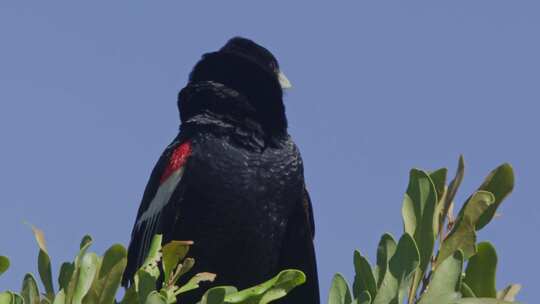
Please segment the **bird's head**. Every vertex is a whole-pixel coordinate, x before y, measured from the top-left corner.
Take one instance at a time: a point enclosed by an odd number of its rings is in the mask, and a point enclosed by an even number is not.
[[[190,84],[202,81],[212,81],[220,83],[237,91],[247,97],[249,102],[256,112],[256,120],[260,122],[265,132],[271,135],[286,135],[287,123],[283,101],[283,89],[292,87],[290,82],[280,70],[278,61],[270,51],[249,39],[238,37],[233,37],[222,48],[215,52],[204,54],[201,59],[194,67],[189,78]]]
[[[232,53],[252,61],[276,76],[282,89],[288,89],[292,87],[291,83],[282,71],[280,70],[278,61],[270,51],[258,44],[248,39],[240,37],[234,37],[227,42],[220,50],[220,52]]]

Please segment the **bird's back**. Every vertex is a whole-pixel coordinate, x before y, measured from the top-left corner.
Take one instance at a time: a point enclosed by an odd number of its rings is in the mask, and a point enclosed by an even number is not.
[[[259,150],[250,149],[238,144],[228,135],[218,135],[209,132],[197,134],[191,141],[193,151],[186,165],[185,176],[187,186],[184,193],[173,199],[181,200],[174,231],[170,236],[173,239],[192,240],[196,243],[192,248],[191,255],[196,258],[197,264],[196,270],[214,272],[218,275],[218,282],[244,288],[261,282],[277,274],[283,237],[295,205],[301,201],[304,189],[302,162],[297,149],[292,140],[288,137],[276,142],[274,146]]]

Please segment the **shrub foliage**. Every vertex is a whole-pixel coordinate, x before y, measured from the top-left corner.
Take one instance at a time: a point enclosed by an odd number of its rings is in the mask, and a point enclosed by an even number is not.
[[[497,255],[494,246],[488,242],[477,243],[477,231],[484,228],[494,217],[497,209],[514,187],[514,175],[512,167],[508,164],[503,164],[492,171],[474,193],[469,196],[458,213],[454,215],[454,199],[464,175],[464,160],[460,157],[457,172],[447,186],[447,168],[442,168],[431,172],[415,169],[410,170],[409,182],[402,205],[402,213],[404,232],[397,241],[389,234],[383,234],[377,248],[376,263],[372,266],[366,258],[359,251],[355,251],[353,257],[355,273],[352,289],[342,275],[336,274],[333,279],[329,296],[328,304],[398,304],[405,303],[430,304],[497,304],[512,303],[521,286],[517,284],[512,284],[497,292],[495,279],[497,263]]]
[[[496,279],[497,255],[494,246],[488,242],[477,242],[477,231],[484,228],[496,215],[496,210],[514,187],[514,173],[510,164],[503,164],[492,171],[474,193],[470,195],[458,213],[454,216],[454,199],[464,175],[464,160],[460,157],[458,168],[454,178],[447,184],[447,168],[442,168],[431,172],[415,169],[410,170],[409,182],[402,205],[404,232],[397,241],[388,232],[382,235],[377,250],[376,261],[373,267],[359,251],[355,251],[353,257],[355,275],[351,288],[342,274],[336,274],[333,279],[328,299],[328,304],[401,304],[405,302],[411,304],[497,304],[512,303],[521,286],[517,284],[512,284],[500,291],[496,291]],[[196,273],[184,285],[179,285],[179,278],[187,276],[195,262],[194,258],[187,257],[191,241],[174,241],[162,246],[162,235],[156,235],[153,239],[148,257],[135,275],[133,284],[125,290],[122,300],[116,300],[121,281],[127,262],[127,250],[120,244],[113,245],[101,256],[89,251],[92,241],[90,235],[83,238],[74,261],[61,264],[58,279],[53,282],[51,262],[42,230],[32,228],[39,248],[38,259],[38,274],[42,284],[41,290],[33,274],[25,274],[20,293],[9,291],[0,293],[0,304],[165,304],[181,302],[183,294],[198,288],[201,282],[214,280],[216,273]],[[234,286],[220,286],[207,289],[199,304],[223,304],[227,303],[266,304],[283,297],[295,287],[305,282],[305,275],[299,270],[284,270],[271,279],[254,287],[239,291]],[[0,275],[8,270],[10,263],[8,257],[0,256]]]

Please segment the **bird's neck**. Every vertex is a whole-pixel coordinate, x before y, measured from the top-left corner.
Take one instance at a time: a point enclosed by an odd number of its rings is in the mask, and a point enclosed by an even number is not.
[[[245,96],[230,88],[220,83],[209,81],[200,81],[202,82],[191,83],[180,92],[178,103],[179,104],[182,128],[196,129],[198,131],[206,131],[217,134],[221,134],[235,138],[242,142],[255,148],[264,148],[282,137],[282,136],[265,132],[264,126],[257,119],[256,111]]]

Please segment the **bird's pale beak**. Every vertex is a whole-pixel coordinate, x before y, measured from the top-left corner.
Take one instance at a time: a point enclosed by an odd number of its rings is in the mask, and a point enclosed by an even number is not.
[[[292,88],[292,85],[287,77],[280,71],[278,75],[278,79],[280,84],[283,90],[284,89],[288,89]]]

